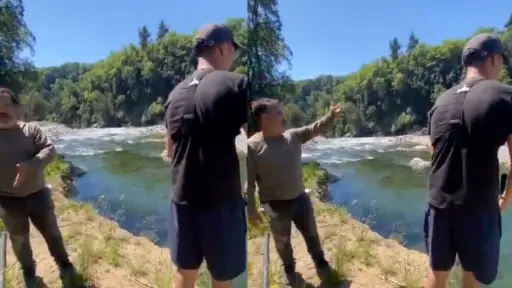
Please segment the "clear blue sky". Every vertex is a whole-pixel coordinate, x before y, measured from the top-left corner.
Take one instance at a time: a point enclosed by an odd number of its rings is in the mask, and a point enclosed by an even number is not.
[[[424,41],[430,44],[441,43],[444,39],[466,37],[479,27],[502,27],[512,10],[512,0],[493,0],[485,4],[480,0],[432,0],[428,1],[410,0],[379,1],[374,0],[279,0],[285,38],[294,53],[290,73],[294,79],[304,79],[323,74],[343,75],[356,70],[363,64],[388,54],[388,41],[395,36],[405,43],[410,32],[414,31]],[[175,31],[189,33],[204,23],[222,22],[228,17],[247,17],[246,0],[147,0],[143,1],[123,0],[25,0],[26,20],[37,38],[36,53],[33,59],[38,66],[58,65],[69,61],[92,62],[103,58],[127,44],[137,42],[137,29],[146,24],[154,31],[161,18]]]

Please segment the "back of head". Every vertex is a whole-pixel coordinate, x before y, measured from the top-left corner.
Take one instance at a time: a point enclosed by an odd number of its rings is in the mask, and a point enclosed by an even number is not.
[[[201,61],[205,61],[216,69],[225,70],[229,70],[236,56],[236,51],[243,47],[234,39],[234,35],[228,26],[224,24],[206,24],[197,30],[194,37],[194,48],[193,46],[194,55]]]
[[[496,35],[489,33],[482,33],[475,36],[468,41],[464,47],[462,54],[462,63],[464,67],[468,72],[468,77],[481,77],[491,79],[497,79],[501,71],[503,65],[508,65],[509,60],[505,54],[505,50],[500,38]]]

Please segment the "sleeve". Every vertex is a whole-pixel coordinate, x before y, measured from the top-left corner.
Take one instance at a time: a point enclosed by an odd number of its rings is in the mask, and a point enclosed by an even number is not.
[[[236,104],[234,113],[236,120],[235,118],[238,128],[239,128],[248,122],[249,109],[250,101],[249,103],[248,79],[244,74],[237,83],[234,95],[237,98],[233,100]]]
[[[512,87],[509,87],[505,92],[502,98],[504,103],[499,106],[503,107],[501,120],[498,127],[504,127],[506,136],[512,135],[512,125],[507,125],[512,122]]]
[[[44,168],[53,161],[56,157],[56,151],[54,145],[50,139],[42,130],[38,125],[34,124],[29,124],[32,126],[30,130],[32,134],[34,140],[34,144],[36,149],[36,154],[30,162],[30,164],[38,168]]]
[[[305,143],[315,137],[324,132],[333,125],[335,119],[334,115],[328,114],[311,124],[300,128],[290,129],[290,134],[298,139],[301,143]]]

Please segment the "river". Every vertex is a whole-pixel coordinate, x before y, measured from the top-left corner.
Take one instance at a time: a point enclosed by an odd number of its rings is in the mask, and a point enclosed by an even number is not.
[[[160,245],[165,245],[167,241],[166,225],[169,205],[170,177],[169,167],[160,160],[159,155],[163,148],[162,136],[154,133],[160,128],[151,127],[147,128],[119,128],[74,130],[61,128],[54,130],[50,134],[58,134],[55,141],[59,152],[64,154],[75,164],[86,168],[89,172],[76,182],[80,193],[77,199],[92,203],[105,216],[116,221],[125,229],[137,235],[145,235]],[[429,156],[426,147],[415,144],[397,143],[396,138],[386,137],[378,138],[345,138],[324,140],[308,145],[304,149],[304,160],[317,160],[332,173],[338,175],[342,179],[330,186],[334,202],[338,205],[346,207],[353,216],[363,222],[367,223],[377,232],[383,236],[399,239],[406,247],[423,251],[423,214],[425,207],[427,176],[426,169],[412,169],[409,164],[413,158],[428,160]],[[512,275],[505,273],[512,265],[512,250],[507,244],[512,243],[512,229],[506,229],[512,218],[512,208],[503,215],[503,228],[501,266],[498,280],[492,287],[512,287]]]

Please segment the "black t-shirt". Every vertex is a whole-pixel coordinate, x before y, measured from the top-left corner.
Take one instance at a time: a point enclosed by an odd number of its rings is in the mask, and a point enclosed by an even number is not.
[[[512,133],[512,87],[493,80],[481,80],[473,85],[467,93],[463,106],[463,138],[457,138],[450,122],[453,118],[453,111],[461,109],[457,108],[456,93],[464,86],[461,84],[453,87],[440,96],[428,114],[429,118],[428,129],[434,152],[432,156],[432,164],[429,176],[429,204],[435,207],[444,208],[455,206],[462,206],[478,208],[496,207],[499,195],[499,162],[497,156],[498,150]]]
[[[174,152],[172,164],[172,198],[174,202],[205,208],[213,207],[229,201],[238,199],[242,197],[241,189],[240,168],[236,149],[235,140],[243,124],[247,123],[248,109],[248,84],[247,77],[241,74],[225,71],[216,70],[208,73],[197,82],[199,72],[195,72],[175,87],[169,96],[166,112],[166,124],[167,130],[174,144]],[[184,132],[184,116],[187,103],[193,103],[194,125],[194,134]],[[191,92],[195,89],[195,95]]]

